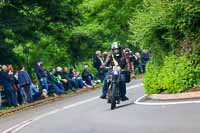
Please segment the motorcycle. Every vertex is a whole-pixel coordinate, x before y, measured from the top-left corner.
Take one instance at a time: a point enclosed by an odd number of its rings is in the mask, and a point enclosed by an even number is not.
[[[111,105],[111,110],[115,109],[116,108],[116,104],[120,104],[120,97],[119,84],[120,80],[121,68],[118,66],[113,66],[112,70],[108,79],[108,86],[109,84],[108,91],[108,103],[112,104]]]

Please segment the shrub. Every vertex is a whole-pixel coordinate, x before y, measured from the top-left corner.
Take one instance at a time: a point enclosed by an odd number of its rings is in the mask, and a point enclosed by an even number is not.
[[[199,75],[199,67],[197,66],[195,67],[192,63],[191,59],[185,56],[182,56],[178,57],[174,55],[170,55],[172,56],[168,56],[164,59],[164,63],[163,65],[159,67],[154,64],[150,62],[147,66],[147,71],[145,75],[145,79],[146,78],[144,81],[145,87],[145,91],[148,95],[149,94],[159,93],[163,91],[166,93],[177,93],[182,92],[189,89],[196,85],[200,83],[199,80],[200,76]]]
[[[146,68],[146,72],[144,76],[144,81],[145,93],[150,94],[160,93],[161,90],[160,89],[158,78],[160,71],[160,66],[153,60],[152,60],[147,64]]]

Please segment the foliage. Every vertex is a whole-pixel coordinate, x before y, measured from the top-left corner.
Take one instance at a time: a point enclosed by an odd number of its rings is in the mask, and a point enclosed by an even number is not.
[[[181,92],[199,83],[198,78],[199,80],[199,65],[200,45],[199,41],[200,33],[200,0],[187,1],[189,0],[145,0],[141,6],[133,13],[133,17],[130,23],[130,28],[131,32],[130,37],[131,42],[134,43],[141,48],[145,48],[150,49],[153,60],[148,64],[147,71],[145,75],[145,89],[147,94],[155,93],[159,93],[163,91],[170,93],[174,93]]]
[[[32,71],[34,65],[37,60],[43,60],[45,68],[49,69],[53,67],[60,66],[76,67],[79,72],[82,68],[83,63],[89,64],[91,70],[94,74],[96,70],[91,67],[91,59],[96,50],[110,50],[110,44],[114,41],[119,41],[125,47],[130,47],[134,53],[142,49],[147,49],[151,51],[152,61],[148,64],[145,82],[145,86],[147,93],[153,93],[162,91],[162,88],[166,88],[171,93],[183,91],[186,87],[190,87],[200,81],[189,81],[188,73],[195,73],[194,77],[198,77],[199,68],[200,42],[200,0],[109,0],[22,0],[4,0],[0,2],[0,64],[7,64],[11,63],[16,65],[20,64],[24,64]],[[182,65],[177,68],[176,72],[172,72],[172,65],[166,63],[167,60],[173,63],[177,62]],[[185,73],[185,77],[180,75],[183,66],[189,66]],[[186,65],[181,61],[187,57]],[[174,82],[175,77],[170,74],[175,74],[178,81]],[[168,75],[169,79],[164,76]],[[189,68],[194,69],[194,72]]]
[[[165,55],[178,52],[176,50],[183,47],[182,41],[186,40],[193,41],[198,40],[200,33],[199,34],[200,22],[200,2],[197,0],[190,1],[186,0],[178,1],[180,0],[157,0],[153,1],[149,0],[145,0],[141,8],[136,11],[130,24],[132,34],[130,35],[132,39],[131,40],[135,43],[142,48],[147,48],[151,51],[154,56],[158,55],[157,58],[161,58]],[[195,44],[199,47],[199,43]]]
[[[165,57],[163,65],[159,67],[151,62],[151,63],[148,64],[147,68],[147,72],[145,75],[145,81],[144,79],[145,87],[145,91],[147,94],[151,94],[163,92],[163,91],[166,93],[175,93],[182,92],[198,84],[200,84],[200,67],[198,66],[194,66],[189,58],[185,56],[178,57],[174,55],[172,55],[168,57]]]
[[[146,72],[144,76],[144,83],[145,93],[149,94],[153,94],[160,93],[161,91],[159,75],[160,73],[160,67],[156,62],[155,60],[151,60],[147,65],[146,68]]]

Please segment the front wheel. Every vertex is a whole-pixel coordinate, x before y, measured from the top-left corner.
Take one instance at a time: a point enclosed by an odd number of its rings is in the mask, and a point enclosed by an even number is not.
[[[111,97],[111,110],[115,109],[116,107],[116,92],[117,88],[115,87],[117,87],[115,83],[114,82],[112,86]]]

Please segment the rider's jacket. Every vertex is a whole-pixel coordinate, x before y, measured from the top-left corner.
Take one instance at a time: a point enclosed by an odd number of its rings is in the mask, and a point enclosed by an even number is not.
[[[120,56],[115,56],[112,54],[110,55],[109,55],[105,61],[102,66],[103,67],[115,66],[116,64],[121,67],[122,70],[125,70],[132,71],[130,67],[129,67],[131,62],[128,61],[123,54],[120,54]]]

